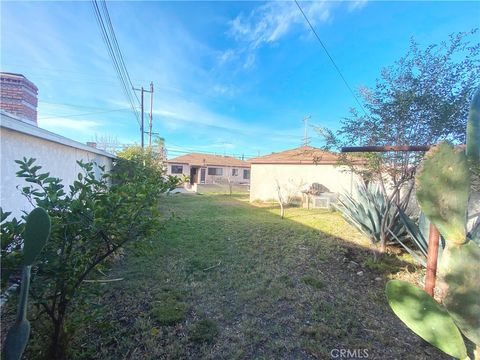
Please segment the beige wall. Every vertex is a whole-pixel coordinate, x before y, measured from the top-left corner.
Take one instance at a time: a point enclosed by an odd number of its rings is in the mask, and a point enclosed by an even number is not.
[[[321,165],[307,164],[303,165],[297,164],[251,164],[250,202],[255,200],[264,201],[277,199],[276,180],[279,182],[282,192],[282,196],[285,198],[293,196],[301,196],[301,190],[304,185],[314,183],[319,183],[325,186],[332,192],[339,193],[351,191],[353,177],[346,167],[337,167],[333,165]]]
[[[37,159],[35,164],[43,167],[38,173],[50,172],[51,176],[60,178],[64,180],[65,190],[68,193],[68,185],[72,184],[81,170],[76,161],[81,159],[85,162],[90,161],[94,161],[101,165],[105,165],[106,171],[110,171],[112,167],[112,158],[97,153],[82,149],[55,142],[2,127],[0,135],[1,145],[1,189],[0,193],[1,205],[4,211],[12,212],[12,216],[18,217],[22,215],[22,210],[30,211],[33,207],[20,193],[16,188],[18,186],[23,187],[29,185],[22,179],[16,177],[16,173],[19,169],[19,165],[13,161],[24,157]],[[100,173],[99,169],[96,170]]]
[[[250,168],[233,167],[211,166],[205,167],[206,171],[206,184],[214,184],[218,182],[222,182],[226,181],[228,174],[229,179],[234,183],[248,183],[251,181],[248,179],[243,179],[243,170]],[[167,170],[167,175],[173,175],[182,176],[180,175],[190,176],[190,166],[185,164],[168,163]],[[208,175],[208,168],[223,168],[223,175],[221,176]],[[171,169],[172,165],[176,165],[183,166],[183,174],[172,174]],[[238,174],[235,176],[232,175],[232,169],[238,169]],[[200,181],[200,167],[199,169],[198,178]]]
[[[180,176],[190,176],[190,166],[185,164],[177,163],[167,163],[167,175]],[[183,167],[182,171],[183,170],[182,174],[174,174],[171,172],[172,166],[181,166]]]

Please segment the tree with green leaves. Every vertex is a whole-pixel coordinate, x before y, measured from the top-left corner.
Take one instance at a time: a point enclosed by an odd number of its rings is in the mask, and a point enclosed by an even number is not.
[[[100,177],[95,170],[96,164],[77,162],[82,170],[72,184],[67,186],[63,184],[61,179],[52,176],[47,172],[41,172],[41,166],[35,164],[35,159],[16,160],[20,168],[16,175],[29,183],[21,189],[21,194],[26,197],[33,206],[45,209],[51,220],[50,240],[39,254],[32,270],[32,279],[30,294],[38,319],[48,320],[35,322],[34,326],[36,337],[44,337],[50,349],[43,351],[47,359],[63,359],[68,357],[67,350],[68,341],[73,335],[74,327],[68,325],[68,319],[72,309],[79,301],[84,282],[108,259],[128,242],[141,240],[149,237],[159,230],[159,212],[158,207],[161,194],[173,190],[181,180],[172,176],[166,176],[161,162],[151,150],[135,147],[119,153],[111,173],[106,173],[102,167]],[[8,221],[8,214],[2,213],[1,230],[7,230],[7,238],[2,240],[2,273],[4,260],[10,269],[19,267],[18,249],[25,238],[25,218],[19,221],[15,219]]]
[[[465,144],[465,130],[470,102],[476,89],[480,84],[480,46],[477,29],[450,35],[448,40],[423,48],[412,38],[407,53],[392,65],[383,69],[373,88],[362,87],[359,91],[362,105],[360,109],[350,109],[350,116],[344,119],[339,130],[335,132],[329,129],[319,128],[318,132],[326,141],[325,148],[329,150],[345,146],[392,145],[396,146],[409,145],[430,145],[446,140],[456,144]],[[424,154],[420,152],[388,152],[386,153],[368,153],[342,154],[340,163],[348,165],[365,180],[378,182],[387,202],[386,212],[382,218],[380,247],[383,251],[389,238],[389,232],[398,220],[398,209],[405,210],[408,205],[414,185],[414,178],[417,167]],[[360,166],[359,157],[365,161]],[[393,216],[387,216],[387,212],[393,212]]]

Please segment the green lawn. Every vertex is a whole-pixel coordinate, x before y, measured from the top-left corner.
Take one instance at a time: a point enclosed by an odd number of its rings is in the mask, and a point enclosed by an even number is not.
[[[289,208],[283,221],[276,206],[251,206],[244,195],[231,196],[215,195],[175,195],[163,199],[162,207],[165,218],[165,227],[158,236],[127,248],[123,259],[115,263],[106,273],[110,279],[123,279],[105,284],[87,283],[83,287],[90,292],[88,304],[79,307],[78,318],[89,317],[90,325],[85,327],[85,321],[77,321],[77,333],[70,347],[72,359],[330,359],[331,349],[366,349],[370,359],[439,359],[446,358],[410,332],[390,311],[384,295],[385,281],[398,271],[415,270],[409,264],[388,256],[382,266],[372,266],[366,241],[335,212]]]

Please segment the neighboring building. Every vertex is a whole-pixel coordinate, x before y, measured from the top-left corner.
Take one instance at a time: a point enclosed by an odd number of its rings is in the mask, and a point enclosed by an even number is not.
[[[19,166],[15,161],[24,158],[36,158],[35,164],[42,167],[39,173],[49,172],[51,176],[61,178],[66,190],[77,178],[78,173],[82,171],[76,161],[80,160],[87,162],[91,161],[105,167],[105,171],[111,171],[114,155],[94,148],[40,128],[4,112],[0,110],[0,141],[1,149],[0,194],[0,205],[4,211],[12,212],[12,216],[20,217],[23,210],[28,211],[33,209],[32,205],[21,194],[19,188],[29,185],[24,179],[16,176]],[[96,170],[100,176],[100,168]]]
[[[4,211],[12,212],[12,216],[19,218],[23,211],[30,211],[33,207],[26,198],[21,195],[19,188],[29,185],[24,179],[16,176],[19,166],[14,160],[25,158],[36,158],[35,164],[42,167],[41,172],[49,172],[51,176],[61,178],[66,190],[77,179],[78,173],[83,171],[76,162],[80,160],[87,162],[95,162],[99,165],[104,166],[106,171],[111,170],[115,156],[106,152],[37,127],[37,87],[22,75],[2,72],[0,76],[0,95],[0,141],[1,149],[0,186],[0,205]],[[96,170],[100,176],[100,169],[96,168]]]
[[[333,193],[351,192],[354,180],[354,176],[350,170],[344,166],[337,166],[338,155],[333,153],[324,151],[310,146],[304,146],[294,149],[255,158],[249,160],[251,167],[250,196],[250,201],[267,201],[277,199],[278,195],[277,190],[277,182],[281,189],[283,198],[292,198],[296,197],[300,198],[304,189],[314,183],[321,184]]]
[[[196,153],[190,153],[185,155],[177,157],[167,161],[167,175],[188,176],[190,180],[190,184],[214,184],[229,181],[234,184],[250,184],[250,163],[233,157]]]
[[[0,72],[0,109],[12,115],[16,118],[34,125],[37,125],[37,102],[38,88],[23,75],[14,73]]]

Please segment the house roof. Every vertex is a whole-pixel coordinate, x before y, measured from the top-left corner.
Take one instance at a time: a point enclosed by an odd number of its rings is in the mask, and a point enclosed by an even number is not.
[[[242,167],[250,167],[250,164],[247,162],[233,157],[207,154],[197,153],[190,153],[166,161],[167,163],[174,164],[187,164],[191,166],[219,166]]]
[[[101,155],[114,159],[116,158],[116,155],[107,152],[96,148],[94,148],[57,134],[38,127],[16,116],[2,110],[0,110],[0,128],[7,129],[16,132],[21,133],[48,141],[60,144],[74,148]]]
[[[326,151],[310,146],[302,146],[297,148],[259,157],[253,158],[248,161],[252,164],[336,164],[339,158],[339,155],[331,152]]]

